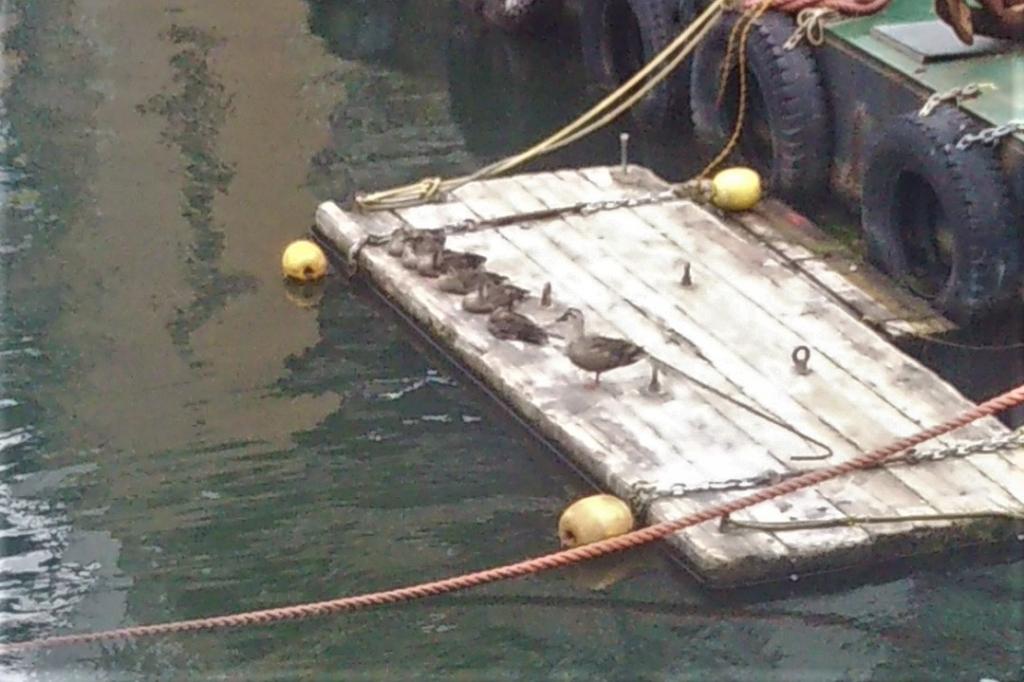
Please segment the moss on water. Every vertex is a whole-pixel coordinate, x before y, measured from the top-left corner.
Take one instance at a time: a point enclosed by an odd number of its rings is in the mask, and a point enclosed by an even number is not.
[[[155,94],[137,108],[141,113],[161,116],[165,121],[162,138],[169,145],[177,149],[185,161],[181,213],[192,228],[194,239],[186,256],[190,284],[195,292],[195,298],[187,307],[179,309],[168,327],[174,343],[183,353],[188,354],[191,336],[233,297],[255,289],[255,279],[247,275],[223,272],[219,264],[224,248],[225,234],[214,214],[215,197],[219,193],[226,194],[235,175],[235,166],[219,158],[217,145],[219,133],[232,109],[232,97],[211,67],[212,53],[221,41],[218,36],[199,28],[173,25],[162,37],[180,48],[170,60],[176,91]]]

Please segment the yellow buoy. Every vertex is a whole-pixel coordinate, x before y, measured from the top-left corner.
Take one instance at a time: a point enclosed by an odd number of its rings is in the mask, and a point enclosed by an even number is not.
[[[308,282],[320,279],[326,275],[328,268],[327,258],[321,248],[313,242],[308,240],[297,240],[288,245],[282,256],[282,267],[283,273],[287,278],[301,282]]]
[[[627,533],[634,528],[634,520],[630,507],[622,500],[612,495],[602,494],[587,497],[576,501],[563,512],[558,525],[558,532],[561,545],[566,548],[581,546]]]
[[[745,211],[750,209],[760,201],[762,190],[760,177],[756,171],[745,167],[736,167],[726,169],[716,174],[711,182],[711,200],[714,205],[724,210],[731,211]]]

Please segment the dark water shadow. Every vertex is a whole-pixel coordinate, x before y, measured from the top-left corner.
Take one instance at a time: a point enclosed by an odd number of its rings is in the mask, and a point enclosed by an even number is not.
[[[448,90],[452,115],[464,138],[468,149],[481,160],[491,161],[514,154],[542,140],[580,116],[609,93],[590,83],[579,56],[581,52],[578,26],[567,21],[554,32],[538,36],[512,36],[488,29],[473,17],[456,18],[447,46]],[[681,180],[694,175],[710,152],[694,140],[688,125],[654,129],[640,124],[627,112],[592,134],[525,165],[528,171],[570,167],[617,164],[620,159],[620,133],[629,133],[629,162],[648,166],[668,179]]]
[[[900,348],[926,365],[959,389],[969,399],[980,402],[1012,389],[1024,381],[1024,311],[1012,310],[1003,317],[986,321],[971,327],[957,330],[931,338],[905,338],[896,343]],[[1014,429],[1024,423],[1024,406],[1018,406],[997,417]]]
[[[401,0],[346,0],[333,2],[310,2],[309,24],[313,33],[324,38],[329,50],[343,59],[376,62],[389,66],[397,65],[396,52],[402,37],[403,26],[408,26],[409,22],[402,21],[403,9],[416,4]]]

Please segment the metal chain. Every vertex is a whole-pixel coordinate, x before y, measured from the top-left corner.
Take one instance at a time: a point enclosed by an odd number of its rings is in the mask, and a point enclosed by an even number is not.
[[[659,192],[608,200],[575,203],[563,206],[509,214],[493,218],[479,219],[466,219],[445,225],[440,228],[446,236],[451,236],[539,220],[549,219],[571,214],[588,215],[599,212],[667,202],[682,197],[675,186]],[[394,231],[371,235],[366,242],[371,245],[379,245],[389,242]]]
[[[805,473],[804,471],[783,472],[767,471],[756,475],[743,478],[725,479],[694,484],[674,483],[661,489],[655,484],[643,479],[638,480],[629,487],[628,503],[640,515],[644,514],[655,500],[665,498],[679,498],[698,493],[734,491],[768,486]]]
[[[965,134],[956,144],[956,149],[963,151],[969,149],[974,143],[980,143],[989,146],[993,146],[1001,139],[1019,132],[1024,132],[1024,121],[1020,121],[1014,120],[1002,125],[984,129],[977,133]]]
[[[634,197],[594,202],[588,202],[576,205],[578,214],[589,215],[601,211],[623,208],[632,208],[640,206],[661,203],[679,198],[675,187],[655,193],[650,193]]]
[[[918,117],[927,117],[942,103],[950,101],[954,101],[958,107],[962,99],[977,97],[983,89],[993,90],[997,89],[994,83],[985,82],[983,83],[972,83],[961,86],[955,87],[944,92],[938,92],[931,95],[926,101],[918,113]]]
[[[976,454],[991,454],[1014,449],[1024,447],[1024,427],[1003,435],[984,440],[961,443],[943,447],[919,451],[912,449],[901,455],[890,458],[886,463],[914,464],[932,461],[939,461],[951,458],[961,458]]]
[[[768,471],[750,477],[726,479],[695,484],[676,483],[663,487],[642,479],[635,482],[629,487],[628,502],[638,515],[644,515],[654,501],[664,498],[679,498],[698,493],[734,491],[773,485],[784,480],[808,473],[808,469],[788,472]],[[954,445],[919,451],[913,448],[901,455],[890,458],[878,466],[888,466],[892,464],[912,465],[954,458],[962,458],[977,454],[990,454],[1024,447],[1024,426],[1007,434],[984,440],[960,443]]]

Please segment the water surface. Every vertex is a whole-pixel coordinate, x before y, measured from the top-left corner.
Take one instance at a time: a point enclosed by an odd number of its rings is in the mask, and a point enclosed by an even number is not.
[[[524,145],[572,117],[594,94],[585,90],[574,30],[543,41],[511,41],[466,21],[443,0],[8,0],[2,121],[1,354],[0,610],[5,638],[15,640],[313,601],[469,571],[551,551],[559,510],[590,487],[423,343],[368,291],[334,276],[313,299],[280,284],[279,249],[308,230],[317,201],[432,175],[466,171]],[[730,594],[706,592],[656,550],[407,606],[272,627],[56,651],[2,661],[5,680],[270,679],[949,680],[1022,679],[1023,564],[1018,550],[976,553]],[[637,159],[680,178],[699,161],[692,142],[674,142],[633,131]],[[617,128],[542,162],[544,166],[615,161]]]

